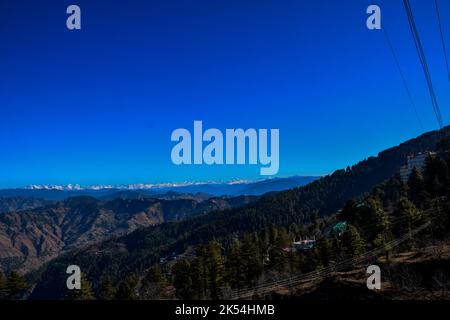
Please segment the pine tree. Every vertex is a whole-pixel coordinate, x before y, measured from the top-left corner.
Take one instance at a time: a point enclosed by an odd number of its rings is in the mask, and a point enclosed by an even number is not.
[[[131,275],[127,277],[126,277],[120,284],[118,288],[116,298],[119,300],[135,300],[138,298],[137,293],[137,286],[139,281],[136,275]]]
[[[9,299],[19,299],[21,295],[27,287],[27,284],[25,278],[18,273],[14,271],[12,271],[7,281],[7,295]]]
[[[191,289],[193,285],[191,274],[191,266],[189,262],[185,259],[180,259],[182,260],[177,261],[172,270],[175,277],[174,280],[174,285],[176,289],[176,296],[181,299],[185,300],[193,298]],[[195,285],[199,285],[196,282]]]
[[[226,261],[226,269],[227,271],[226,278],[231,287],[238,290],[242,289],[244,287],[245,283],[244,267],[242,261],[241,245],[240,241],[236,240],[231,246],[228,253]]]
[[[273,232],[272,245],[269,252],[271,261],[271,267],[275,267],[278,271],[282,271],[286,265],[287,261],[287,254],[283,249],[291,244],[291,240],[284,228],[273,228]]]
[[[406,198],[402,198],[399,202],[395,211],[394,210],[394,215],[400,219],[397,229],[400,235],[410,232],[419,225],[422,219],[422,215],[415,205],[410,200]]]
[[[390,207],[398,202],[400,198],[407,196],[407,188],[405,184],[402,180],[399,173],[395,175],[385,183],[383,185],[383,207]]]
[[[346,231],[343,236],[343,243],[347,250],[350,256],[356,256],[361,255],[364,251],[364,241],[360,235],[360,234],[356,228],[355,226],[349,225]]]
[[[243,237],[242,241],[241,252],[241,256],[243,271],[243,275],[247,286],[252,286],[261,274],[263,270],[263,256],[260,252],[255,239],[251,236],[247,234]]]
[[[221,292],[221,288],[223,284],[224,269],[224,265],[223,258],[221,254],[221,248],[220,243],[215,241],[211,241],[208,245],[208,251],[207,249],[208,257],[207,263],[208,267],[209,275],[208,279],[210,295],[212,299],[219,299]]]
[[[363,229],[368,225],[370,230],[365,232],[365,235],[368,241],[371,242],[381,234],[384,236],[390,229],[390,222],[388,216],[383,207],[381,203],[379,198],[371,196],[365,200],[365,205],[361,208],[360,217],[365,220],[359,224],[359,228]]]
[[[450,228],[450,207],[446,202],[442,203],[438,198],[431,203],[428,215],[424,219],[429,218],[432,222],[431,226],[433,230],[433,235],[436,237],[441,238],[445,236]]]
[[[422,222],[422,215],[419,209],[415,206],[413,202],[412,202],[406,198],[402,198],[399,202],[395,211],[394,210],[394,215],[400,219],[395,229],[396,232],[399,236],[404,235],[409,233],[415,228]],[[413,249],[415,241],[411,237],[407,243],[409,249]]]
[[[208,256],[208,247],[205,245],[201,245],[196,248],[196,257],[190,264],[190,274],[191,280],[195,287],[191,290],[191,294],[198,299],[205,299],[210,297],[209,275]]]
[[[390,248],[387,245],[387,235],[385,234],[379,234],[372,242],[374,247],[379,249],[383,249],[385,254],[386,262],[389,263],[389,252]]]
[[[199,299],[201,300],[209,298],[210,296],[208,284],[208,277],[209,273],[207,269],[206,256],[198,256],[190,262],[189,274],[189,278],[194,287],[189,289],[190,294],[192,299]]]
[[[318,242],[317,247],[321,260],[321,264],[324,266],[328,266],[333,257],[332,256],[332,245],[331,241],[325,238]]]
[[[420,207],[424,207],[429,199],[429,196],[425,188],[425,183],[422,175],[418,169],[414,167],[410,176],[408,180],[408,187],[409,189],[408,196],[415,205]]]
[[[342,210],[339,214],[338,217],[339,221],[343,221],[347,222],[351,224],[355,224],[358,222],[358,218],[357,213],[358,212],[357,207],[357,203],[352,199],[346,202]]]
[[[100,286],[100,289],[98,297],[101,300],[114,300],[117,292],[116,288],[113,286],[111,281],[109,278],[105,278],[107,279],[103,280]]]
[[[447,164],[441,157],[437,156],[428,156],[425,162],[424,176],[424,180],[426,191],[433,197],[445,195],[446,182],[448,181],[449,176],[449,172]]]
[[[143,299],[159,299],[161,296],[166,285],[166,279],[159,266],[157,265],[150,268],[142,281],[142,289],[141,287],[142,294]]]

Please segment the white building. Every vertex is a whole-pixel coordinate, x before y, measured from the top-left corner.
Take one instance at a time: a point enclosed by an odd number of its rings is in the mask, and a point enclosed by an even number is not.
[[[409,155],[407,158],[407,164],[401,167],[400,170],[400,174],[402,181],[406,183],[408,179],[414,168],[417,168],[421,173],[424,167],[426,158],[430,155],[432,156],[436,154],[433,152],[423,152],[425,153],[420,153],[413,155]]]

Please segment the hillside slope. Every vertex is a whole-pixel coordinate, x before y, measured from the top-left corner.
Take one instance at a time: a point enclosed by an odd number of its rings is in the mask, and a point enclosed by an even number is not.
[[[181,253],[190,245],[204,243],[213,239],[219,239],[223,242],[231,241],[236,234],[260,230],[271,224],[282,226],[288,226],[293,223],[301,224],[311,221],[312,216],[318,215],[325,216],[331,214],[343,206],[346,200],[360,196],[388,178],[396,174],[408,155],[412,153],[434,150],[438,141],[445,135],[450,134],[450,128],[446,127],[439,132],[433,131],[379,153],[377,157],[371,157],[349,168],[337,171],[306,186],[265,196],[256,202],[236,209],[213,212],[199,218],[193,218],[182,222],[166,223],[157,226],[137,230],[131,234],[94,245],[82,250],[74,250],[54,260],[40,274],[34,274],[38,283],[31,298],[62,298],[64,294],[65,267],[71,264],[78,264],[91,280],[98,282],[106,274],[114,280],[121,278],[132,272],[140,272],[171,252]]]
[[[186,199],[167,200],[155,198],[123,199],[118,198],[110,201],[101,201],[92,197],[82,196],[68,199],[64,201],[34,209],[0,214],[0,270],[14,268],[24,271],[32,269],[57,256],[63,251],[101,241],[113,236],[123,235],[141,227],[156,225],[166,221],[178,221],[190,216],[205,214],[212,210],[221,210],[244,204],[254,200],[254,197],[221,198],[210,198],[206,200]]]

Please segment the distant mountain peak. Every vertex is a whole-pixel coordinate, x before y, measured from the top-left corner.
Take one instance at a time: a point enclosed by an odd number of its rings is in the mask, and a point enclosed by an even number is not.
[[[173,190],[177,188],[194,186],[211,185],[247,185],[257,183],[261,183],[266,181],[270,181],[303,178],[307,179],[310,178],[318,178],[311,176],[293,176],[289,177],[271,177],[264,179],[257,179],[253,180],[247,179],[236,179],[225,181],[220,180],[210,181],[194,181],[158,183],[155,184],[147,183],[113,185],[89,185],[83,186],[79,184],[56,185],[52,184],[45,185],[33,184],[27,186],[26,189],[33,190],[48,190],[71,191],[94,190],[109,190],[113,189],[120,190],[141,190],[164,189],[168,189]]]

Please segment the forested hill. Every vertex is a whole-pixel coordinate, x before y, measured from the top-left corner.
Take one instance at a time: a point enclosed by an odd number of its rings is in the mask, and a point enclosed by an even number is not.
[[[168,223],[138,230],[126,236],[104,242],[84,249],[70,252],[54,260],[41,273],[33,275],[38,282],[31,298],[63,298],[65,290],[65,270],[68,265],[78,264],[89,280],[93,282],[94,290],[106,275],[115,282],[131,273],[144,270],[163,257],[172,253],[181,254],[188,246],[207,242],[213,239],[220,239],[223,243],[229,241],[239,233],[259,230],[270,224],[288,226],[293,223],[301,224],[309,222],[312,216],[319,215],[323,216],[331,214],[343,206],[346,200],[357,197],[370,190],[375,186],[397,173],[401,165],[405,163],[407,155],[414,153],[434,150],[438,141],[450,133],[450,127],[446,127],[440,131],[433,131],[379,153],[377,157],[371,157],[351,167],[337,171],[306,186],[265,196],[255,203],[236,209],[212,212],[206,215],[180,222]]]
[[[118,198],[104,201],[88,196],[73,197],[62,201],[48,203],[44,201],[12,198],[7,203],[16,204],[24,203],[23,207],[41,203],[47,205],[36,208],[5,213],[0,213],[0,271],[7,272],[12,269],[22,272],[33,270],[54,258],[65,251],[103,241],[112,237],[127,234],[137,229],[158,224],[169,221],[179,221],[197,215],[201,215],[214,210],[223,210],[229,208],[238,207],[256,200],[256,196],[241,196],[232,198],[224,197],[209,197],[205,199],[199,195],[191,195],[191,198],[176,198],[184,196],[177,194],[174,199],[164,199],[148,197],[144,197],[129,199]]]

